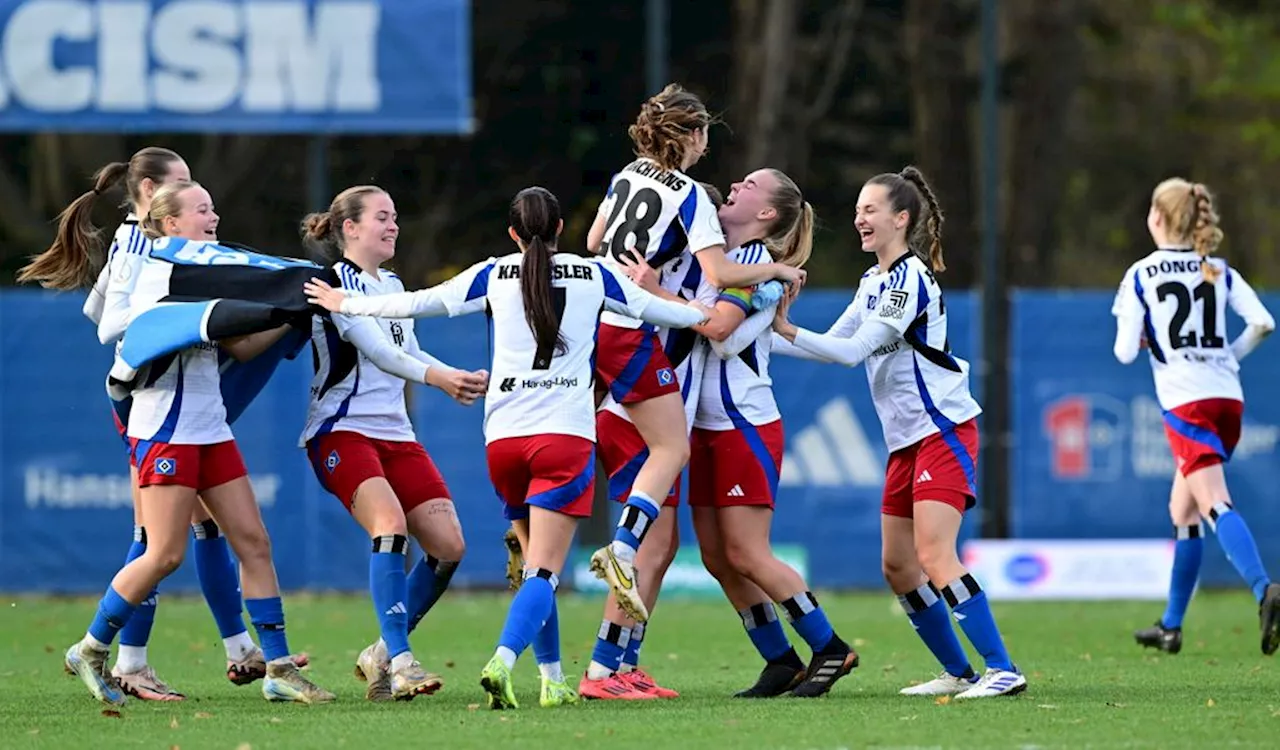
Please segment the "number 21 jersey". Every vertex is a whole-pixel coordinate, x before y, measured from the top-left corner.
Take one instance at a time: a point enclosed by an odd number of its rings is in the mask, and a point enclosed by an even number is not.
[[[600,249],[607,263],[613,265],[620,254],[630,251],[656,269],[679,257],[685,252],[696,253],[706,248],[725,245],[725,240],[716,210],[702,186],[680,170],[667,171],[650,159],[640,158],[628,165],[613,178],[608,192],[597,213],[606,219],[604,238]],[[637,329],[639,321],[606,312],[601,318],[602,323]]]
[[[1226,309],[1228,305],[1250,325],[1272,319],[1253,290],[1241,276],[1220,259],[1202,260],[1193,249],[1159,249],[1132,265],[1124,275],[1111,312],[1118,318],[1142,317],[1159,404],[1165,411],[1192,402],[1214,398],[1244,400],[1238,376],[1239,365],[1229,345],[1226,328]],[[1201,271],[1201,262],[1214,264],[1219,272],[1215,281],[1209,283]]]

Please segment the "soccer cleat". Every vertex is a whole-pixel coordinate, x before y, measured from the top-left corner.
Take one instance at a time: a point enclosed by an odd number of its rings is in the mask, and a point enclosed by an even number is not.
[[[79,677],[96,699],[109,705],[120,706],[126,702],[125,695],[113,676],[105,667],[110,654],[109,650],[96,650],[82,640],[71,646],[64,655],[64,667],[73,674]]]
[[[355,677],[362,682],[367,682],[365,699],[375,702],[390,701],[394,699],[391,682],[391,678],[388,660],[380,658],[378,654],[380,642],[375,642],[363,650],[358,657],[354,671]]]
[[[645,700],[656,699],[658,696],[638,691],[631,683],[615,673],[606,678],[598,679],[588,679],[585,675],[579,683],[578,692],[583,699],[594,700]]]
[[[638,590],[637,573],[633,563],[618,559],[609,545],[594,552],[590,560],[590,570],[600,579],[606,581],[614,592],[617,605],[632,619],[641,623],[646,622],[649,614]]]
[[[563,681],[551,681],[544,677],[541,684],[541,689],[539,702],[542,707],[547,708],[580,703],[578,694]]]
[[[326,703],[335,700],[335,695],[309,681],[300,671],[295,661],[280,660],[267,663],[266,674],[262,688],[263,695],[269,701],[289,701],[309,704]]]
[[[442,687],[442,681],[439,676],[424,670],[419,662],[415,660],[407,666],[392,672],[390,676],[390,690],[395,700],[408,701],[419,695],[431,695]]]
[[[816,697],[826,694],[837,681],[858,666],[859,658],[856,652],[845,644],[840,643],[838,648],[830,652],[814,654],[803,679],[791,692],[795,697]]]
[[[122,673],[118,671],[118,666],[111,671],[113,676],[124,693],[142,700],[153,701],[180,701],[185,699],[185,695],[173,689],[157,676],[153,668],[149,665],[136,672],[128,673]]]
[[[798,667],[793,664],[785,663],[781,661],[773,661],[767,663],[759,675],[755,684],[744,690],[735,693],[733,697],[744,698],[770,698],[779,696],[796,688],[804,679],[806,672],[802,664]]]
[[[657,698],[664,699],[679,698],[679,693],[674,690],[660,686],[642,669],[638,667],[630,671],[618,673],[619,678],[630,685],[639,692],[650,694]]]
[[[1167,628],[1158,620],[1152,627],[1141,629],[1134,632],[1135,642],[1144,647],[1156,648],[1171,654],[1176,654],[1180,652],[1182,645],[1182,628]]]
[[[1027,682],[1024,676],[1016,671],[1006,671],[989,667],[979,680],[966,690],[955,695],[955,699],[966,699],[1016,695],[1026,690]]]
[[[495,710],[514,709],[518,708],[518,703],[514,695],[510,670],[499,656],[495,654],[482,671],[480,684],[488,695],[488,705],[490,709]]]
[[[1260,608],[1261,642],[1262,652],[1266,655],[1273,655],[1280,646],[1280,584],[1272,583],[1267,586]]]
[[[507,552],[507,559],[506,576],[510,589],[515,590],[519,589],[523,581],[524,560],[518,537],[513,528],[508,528],[503,539]]]
[[[927,682],[904,688],[899,691],[900,695],[917,696],[932,696],[955,695],[968,690],[976,684],[978,678],[975,676],[971,678],[956,677],[943,670],[937,677]]]
[[[267,677],[267,664],[263,653],[260,648],[256,648],[240,660],[228,660],[226,674],[229,681],[238,686],[242,686]],[[309,666],[309,656],[303,652],[290,657],[299,669]]]

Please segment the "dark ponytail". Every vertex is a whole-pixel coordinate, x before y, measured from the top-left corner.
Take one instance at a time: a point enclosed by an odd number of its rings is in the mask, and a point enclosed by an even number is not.
[[[512,201],[509,211],[509,224],[524,245],[524,254],[521,269],[520,284],[526,319],[534,336],[538,354],[535,358],[534,369],[549,368],[551,357],[565,352],[567,346],[560,331],[560,320],[553,301],[551,257],[554,252],[561,219],[559,202],[551,192],[541,187],[530,187],[519,192]]]

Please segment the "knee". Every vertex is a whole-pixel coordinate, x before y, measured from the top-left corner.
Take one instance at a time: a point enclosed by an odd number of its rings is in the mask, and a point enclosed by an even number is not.
[[[442,540],[438,545],[439,549],[432,554],[442,561],[448,561],[456,563],[462,560],[466,551],[466,547],[465,540],[460,532]]]
[[[896,556],[882,556],[882,573],[886,582],[893,591],[899,593],[912,590],[919,585],[921,574],[919,562],[911,558]]]
[[[234,546],[236,554],[243,566],[272,565],[272,551],[270,539],[264,525],[258,524],[238,531]]]
[[[161,578],[166,577],[178,569],[183,561],[184,557],[184,548],[175,546],[166,548],[149,545],[143,556]]]
[[[929,578],[936,581],[945,581],[951,579],[950,575],[958,564],[958,556],[954,545],[947,543],[940,543],[932,540],[926,543],[917,543],[917,554],[920,566]]]
[[[709,549],[705,548],[701,550],[701,559],[704,566],[710,575],[718,581],[723,581],[732,574],[732,569],[722,549]]]
[[[687,465],[690,457],[690,442],[682,433],[674,435],[672,440],[663,440],[654,445],[650,446],[650,456],[658,458],[665,463],[682,468]]]
[[[757,555],[745,545],[726,541],[724,552],[730,571],[744,578],[750,578],[753,571],[757,570],[756,559]]]

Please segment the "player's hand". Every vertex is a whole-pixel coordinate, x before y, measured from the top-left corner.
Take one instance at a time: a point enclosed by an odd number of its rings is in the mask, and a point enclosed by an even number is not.
[[[488,373],[483,370],[472,372],[464,370],[438,367],[428,367],[426,378],[426,384],[440,389],[460,404],[467,406],[474,404],[476,400],[484,396],[488,385]]]
[[[789,309],[799,293],[799,285],[789,285],[784,295],[777,305],[772,326],[773,330],[788,340],[793,342],[797,332],[797,327],[789,321]]]
[[[804,285],[808,273],[802,269],[778,263],[774,263],[775,277],[790,286],[798,288]]]
[[[332,287],[326,282],[318,278],[313,277],[310,281],[304,284],[304,290],[310,303],[336,313],[341,312],[341,304],[345,297],[343,292]]]
[[[618,257],[618,262],[626,274],[636,285],[653,294],[659,287],[657,274],[647,262],[637,260],[634,254],[623,254]]]
[[[713,309],[697,301],[689,301],[686,305],[696,310],[703,315],[703,319],[698,325],[707,323],[711,318],[714,312]]]

